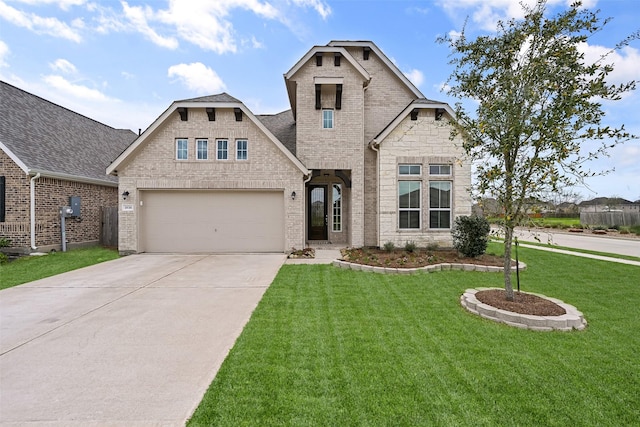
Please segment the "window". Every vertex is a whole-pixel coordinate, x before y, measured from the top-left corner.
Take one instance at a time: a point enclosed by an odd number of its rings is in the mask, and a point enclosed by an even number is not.
[[[325,129],[332,129],[334,126],[334,111],[330,109],[326,109],[322,110],[322,128]]]
[[[179,160],[187,160],[188,158],[188,140],[186,139],[177,139],[176,142],[176,159]]]
[[[434,165],[429,165],[429,174],[432,175],[451,175],[451,165],[439,164],[432,164]]]
[[[421,165],[417,164],[409,164],[405,165],[399,165],[399,175],[421,175]]]
[[[196,142],[196,156],[197,160],[207,160],[208,158],[208,140],[206,139],[197,139]]]
[[[451,193],[452,183],[449,181],[431,181],[429,184],[429,227],[433,229],[447,229],[451,227]]]
[[[420,225],[421,181],[399,181],[399,229],[419,229]]]
[[[246,140],[237,140],[236,143],[236,159],[239,160],[247,160],[248,158],[248,141]]]
[[[332,231],[337,232],[342,231],[341,223],[342,211],[341,186],[340,184],[333,184],[333,195],[332,202],[333,200],[332,213]]]
[[[227,160],[228,158],[228,141],[226,140],[218,140],[217,143],[217,160]]]

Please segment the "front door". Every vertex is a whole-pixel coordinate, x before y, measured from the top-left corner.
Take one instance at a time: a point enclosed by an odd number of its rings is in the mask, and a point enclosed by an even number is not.
[[[308,190],[308,222],[309,226],[308,235],[308,240],[327,240],[328,236],[328,231],[327,224],[328,220],[327,215],[327,187],[318,185],[309,185]]]

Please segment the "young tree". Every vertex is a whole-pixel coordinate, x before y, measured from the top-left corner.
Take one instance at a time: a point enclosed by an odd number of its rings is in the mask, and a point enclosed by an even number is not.
[[[584,168],[585,162],[607,154],[608,149],[635,136],[626,132],[623,125],[616,127],[604,126],[602,102],[619,100],[623,94],[635,89],[635,80],[621,85],[607,84],[606,77],[614,69],[606,60],[606,55],[594,63],[587,63],[579,47],[594,34],[603,30],[610,19],[600,20],[598,13],[581,8],[579,1],[552,18],[545,17],[546,0],[539,0],[533,8],[522,4],[526,15],[524,19],[499,22],[495,34],[468,41],[464,32],[458,37],[441,37],[438,41],[449,45],[452,51],[450,64],[455,67],[449,79],[449,94],[459,98],[471,98],[479,103],[474,115],[466,113],[461,103],[456,104],[457,126],[453,133],[463,133],[465,151],[475,163],[477,176],[475,190],[477,196],[490,195],[495,196],[504,214],[505,247],[504,278],[506,299],[514,300],[511,280],[511,252],[514,227],[522,223],[526,215],[526,200],[581,182],[584,178],[598,174]],[[640,31],[626,38],[609,53],[620,49],[639,37]],[[594,148],[585,151],[586,145]]]

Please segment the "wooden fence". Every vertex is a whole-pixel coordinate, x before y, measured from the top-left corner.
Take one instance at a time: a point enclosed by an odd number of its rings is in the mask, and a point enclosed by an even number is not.
[[[118,206],[112,207],[102,207],[102,222],[100,243],[104,246],[109,247],[118,247]]]
[[[580,221],[582,225],[605,226],[611,227],[616,226],[635,226],[640,225],[640,213],[634,212],[582,212],[580,215]]]

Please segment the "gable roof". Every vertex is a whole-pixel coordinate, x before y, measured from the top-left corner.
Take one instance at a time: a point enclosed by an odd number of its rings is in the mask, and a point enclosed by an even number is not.
[[[415,109],[443,109],[448,113],[450,117],[455,118],[455,113],[447,103],[421,98],[413,101],[393,120],[371,141],[369,142],[369,146],[378,146],[401,122]]]
[[[377,46],[373,41],[344,41],[334,40],[329,42],[328,46],[345,47],[368,47],[378,56],[389,69],[394,74],[404,83],[417,98],[427,99],[421,92],[401,71]]]
[[[284,75],[285,83],[291,107],[292,113],[295,119],[296,113],[296,93],[297,87],[295,83],[290,81],[290,80],[308,61],[318,53],[340,53],[354,68],[360,75],[367,84],[371,80],[371,76],[361,64],[359,64],[357,60],[342,47],[328,46],[314,46],[286,73]]]
[[[276,146],[305,176],[311,173],[295,156],[274,134],[264,123],[260,120],[241,102],[235,98],[225,93],[220,94],[175,101],[134,141],[107,167],[106,172],[109,174],[117,175],[118,168],[125,163],[128,157],[134,155],[139,149],[143,147],[147,140],[168,118],[178,108],[205,108],[209,107],[216,108],[239,108]]]
[[[28,175],[42,174],[47,177],[115,186],[118,180],[105,174],[105,166],[135,139],[136,134],[130,130],[116,129],[79,114],[15,87],[0,80],[0,148]]]

